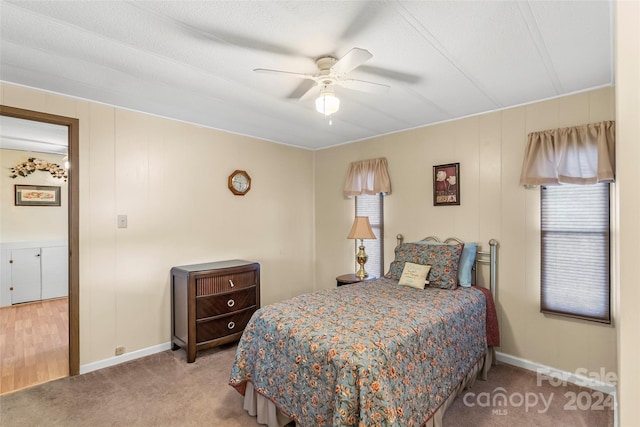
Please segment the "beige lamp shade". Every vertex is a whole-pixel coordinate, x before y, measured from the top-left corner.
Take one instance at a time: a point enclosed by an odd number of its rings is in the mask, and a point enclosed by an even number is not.
[[[368,217],[364,217],[356,216],[351,230],[346,238],[353,239],[377,239],[371,227]]]

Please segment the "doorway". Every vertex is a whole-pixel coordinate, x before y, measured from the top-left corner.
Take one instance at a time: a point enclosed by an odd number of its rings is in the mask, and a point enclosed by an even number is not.
[[[79,355],[79,199],[79,123],[78,119],[0,105],[0,115],[22,119],[65,126],[68,130],[68,157],[70,165],[68,172],[68,307],[68,317],[69,355],[68,359],[69,375],[78,375],[80,362]]]

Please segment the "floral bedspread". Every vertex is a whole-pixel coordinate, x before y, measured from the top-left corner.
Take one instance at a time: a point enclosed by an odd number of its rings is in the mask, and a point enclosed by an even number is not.
[[[460,287],[454,290],[428,288],[424,290],[397,285],[395,280],[383,278],[308,294],[262,308],[254,314],[239,343],[229,383],[244,395],[247,380],[251,381],[256,391],[271,400],[286,414],[295,419],[300,426],[419,426],[426,422],[484,353],[486,346],[485,297],[478,289]]]

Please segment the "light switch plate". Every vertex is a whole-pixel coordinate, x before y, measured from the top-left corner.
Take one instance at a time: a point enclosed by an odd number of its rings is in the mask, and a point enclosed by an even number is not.
[[[117,227],[120,228],[127,228],[127,215],[118,215],[117,218]]]

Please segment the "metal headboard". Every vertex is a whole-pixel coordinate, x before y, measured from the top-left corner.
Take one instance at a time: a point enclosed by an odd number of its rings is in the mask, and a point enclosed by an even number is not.
[[[477,279],[477,264],[485,264],[489,265],[489,272],[490,276],[489,283],[489,288],[495,300],[496,297],[497,277],[497,249],[499,245],[498,241],[495,239],[489,239],[489,251],[482,251],[478,250],[476,253],[476,257],[473,268],[473,282],[476,283]],[[431,236],[421,239],[421,241],[431,241],[439,243],[456,243],[465,244],[462,240],[452,237],[448,238],[443,241],[434,236]],[[399,234],[396,236],[397,242],[397,246],[403,243],[404,239],[403,234]]]

